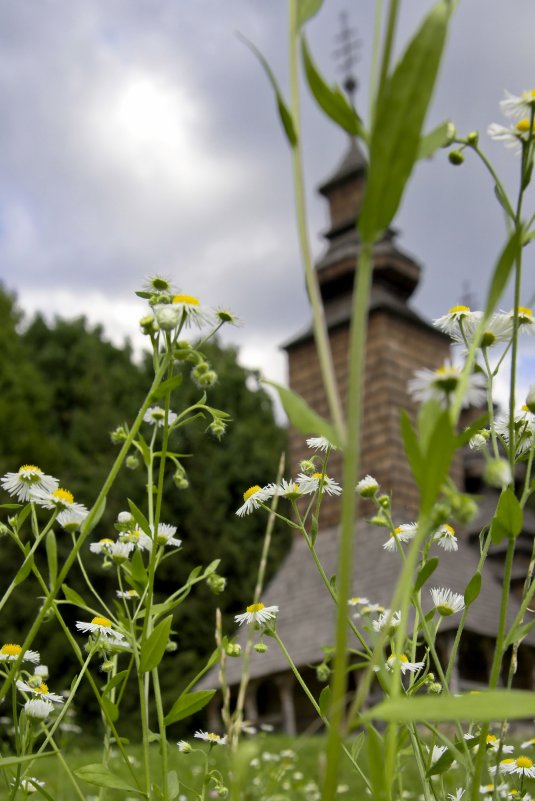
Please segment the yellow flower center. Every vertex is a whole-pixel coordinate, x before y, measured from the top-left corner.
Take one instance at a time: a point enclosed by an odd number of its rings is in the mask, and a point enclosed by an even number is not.
[[[246,611],[248,613],[256,613],[260,611],[265,608],[265,605],[261,602],[247,606]]]
[[[312,478],[320,480],[323,476],[323,475],[321,472],[317,472],[312,474]]]
[[[494,786],[493,784],[489,784],[484,787],[484,791],[487,792],[493,792],[494,788]]]
[[[17,656],[21,653],[22,649],[20,645],[16,644],[4,644],[0,650],[0,654],[11,656]]]
[[[196,306],[200,305],[199,299],[193,296],[188,295],[184,294],[178,294],[173,297],[172,304],[186,304]]]
[[[516,124],[516,130],[520,133],[525,133],[529,131],[530,129],[530,123],[529,119],[525,118],[521,120]]]
[[[390,537],[397,537],[402,531],[402,530],[401,526],[398,526],[398,527],[394,529],[394,531],[390,533]]]
[[[35,692],[38,693],[42,694],[46,694],[49,692],[49,688],[43,681],[40,685],[35,688]]]
[[[19,470],[19,476],[23,473],[30,473],[42,475],[42,470],[38,467],[34,465],[22,465]]]
[[[409,660],[408,659],[406,655],[402,654],[400,657],[400,662],[403,663],[408,663]]]
[[[255,485],[251,487],[243,494],[243,498],[245,502],[246,501],[259,491],[262,489],[259,485]]]
[[[138,593],[136,590],[132,589],[130,590],[128,590],[126,594],[130,597],[138,597]]]
[[[74,502],[74,498],[73,494],[69,491],[61,488],[59,488],[52,493],[52,497],[64,503],[71,504]]]
[[[220,738],[220,735],[213,733],[209,732],[211,733],[207,733],[207,739],[213,742],[219,742]]]
[[[498,739],[495,735],[489,734],[486,738],[486,742],[490,744],[491,743],[495,743],[499,740]]]
[[[110,620],[104,617],[103,617],[98,616],[93,618],[91,622],[92,624],[107,628],[111,628],[112,624]]]
[[[518,315],[523,316],[531,318],[533,317],[533,313],[532,310],[526,307],[519,306],[518,309]]]
[[[448,524],[444,524],[443,528],[445,533],[448,535],[452,536],[456,533],[455,532],[454,528]]]
[[[520,756],[516,761],[516,763],[517,767],[522,768],[532,768],[533,766],[533,761],[529,758],[525,756]]]
[[[470,307],[463,305],[457,305],[451,308],[450,308],[448,312],[449,314],[453,314],[463,312],[468,313],[471,311]]]
[[[100,540],[99,539],[99,544],[113,544],[113,540],[109,538],[104,538]]]
[[[512,764],[516,761],[512,758],[507,758],[503,760],[501,760],[500,764],[503,765],[507,765]]]

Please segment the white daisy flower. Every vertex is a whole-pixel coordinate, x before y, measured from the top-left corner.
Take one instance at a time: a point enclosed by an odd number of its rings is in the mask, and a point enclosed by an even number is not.
[[[99,616],[95,616],[90,622],[80,621],[76,621],[76,627],[80,632],[101,635],[105,637],[112,637],[120,640],[124,638],[123,634],[117,631],[112,628],[112,621],[107,618]]]
[[[399,658],[400,669],[402,674],[409,673],[416,673],[422,669],[425,663],[423,661],[411,663],[406,655],[402,654]],[[386,668],[389,670],[393,670],[398,658],[392,653],[386,662]]]
[[[518,306],[518,324],[520,333],[524,333],[532,335],[535,334],[535,318],[531,309],[523,306]],[[514,317],[514,312],[513,310],[507,313],[502,313],[509,318],[512,324]]]
[[[389,539],[384,543],[382,547],[390,552],[397,552],[398,547],[397,543],[406,543],[412,541],[416,535],[417,531],[417,523],[411,523],[409,524],[403,524],[397,527],[394,531],[390,533]]]
[[[500,312],[492,316],[487,322],[486,326],[481,335],[479,347],[488,348],[500,343],[508,342],[511,338],[513,329],[512,322],[510,315]],[[457,329],[450,332],[450,335],[455,342],[470,346],[474,340],[476,332],[483,316],[483,312],[471,312],[469,316],[459,321],[459,325]]]
[[[275,484],[270,484],[262,488],[259,485],[255,485],[249,488],[243,495],[244,503],[235,513],[239,516],[243,516],[250,513],[254,510],[258,509],[262,503],[269,499],[275,494],[276,488]]]
[[[364,606],[369,604],[369,599],[365,597],[359,596],[353,596],[348,600],[348,604],[351,606],[364,605]]]
[[[526,118],[522,118],[515,124],[509,127],[504,126],[496,123],[491,123],[487,130],[488,135],[493,139],[497,141],[503,141],[506,147],[512,149],[516,152],[520,151],[522,143],[527,142],[530,136],[530,121]]]
[[[379,484],[375,478],[368,474],[362,479],[358,482],[355,488],[356,492],[362,497],[369,498],[374,497],[379,489]]]
[[[298,474],[297,481],[301,492],[305,494],[313,494],[321,488],[322,494],[335,495],[340,495],[342,491],[342,487],[333,479],[319,472],[315,472],[310,477],[303,473]]]
[[[185,753],[190,753],[192,750],[192,746],[187,741],[183,740],[177,742],[177,745],[180,752]]]
[[[446,551],[458,551],[458,541],[453,527],[448,524],[442,524],[434,533],[432,542],[438,545]]]
[[[461,594],[455,593],[450,589],[446,588],[434,588],[429,590],[436,609],[442,617],[446,617],[463,610],[465,606],[464,598]]]
[[[447,746],[434,745],[431,756],[431,765],[434,765],[447,750]]]
[[[130,543],[136,548],[140,550],[151,550],[152,546],[152,540],[144,534],[142,530],[136,528],[121,532],[119,535],[119,541]],[[147,544],[147,539],[148,541],[148,547]],[[145,542],[143,539],[144,536]]]
[[[57,519],[58,523],[65,529],[70,532],[76,531],[84,521],[88,514],[87,510],[83,511],[81,508],[72,508],[66,509],[58,514]]]
[[[49,692],[48,686],[42,681],[38,686],[33,687],[20,680],[17,680],[16,684],[19,690],[23,692],[32,694],[38,696],[44,700],[60,704],[64,702],[64,700],[62,696]]]
[[[434,320],[433,321],[433,325],[449,335],[453,336],[459,332],[459,322],[468,320],[474,313],[468,306],[462,305],[458,305],[449,309],[448,313]]]
[[[22,651],[22,648],[19,644],[7,643],[0,648],[0,662],[13,661],[17,660]],[[36,664],[40,663],[40,654],[36,651],[28,650],[23,653],[22,661],[27,661]]]
[[[378,619],[372,622],[373,629],[377,632],[381,632],[387,626],[389,631],[394,631],[399,625],[401,621],[401,611],[397,611],[392,614],[390,609],[384,609],[386,610],[379,615]]]
[[[486,737],[486,747],[488,751],[496,752],[500,751],[504,753],[513,753],[514,747],[510,745],[504,745],[501,741],[497,736],[489,733]]]
[[[326,452],[330,450],[336,450],[336,447],[325,437],[322,436],[318,437],[311,437],[306,440],[307,446],[312,449],[321,451],[322,452]]]
[[[446,406],[455,392],[460,382],[462,370],[450,364],[446,364],[434,371],[426,368],[420,369],[415,372],[414,377],[408,381],[408,390],[414,399],[423,402],[433,399]],[[468,377],[468,381],[462,404],[463,408],[471,406],[482,406],[486,400],[486,379],[482,373],[473,373]]]
[[[88,513],[87,508],[82,504],[75,502],[73,494],[69,491],[62,488],[58,488],[51,492],[47,492],[36,489],[31,491],[31,499],[46,509],[56,509],[60,512],[66,511],[78,514],[85,517]]]
[[[533,445],[535,438],[535,416],[528,410],[527,406],[523,406],[521,410],[514,417],[513,427],[515,434],[515,455],[521,455],[530,450]],[[508,447],[510,443],[510,435],[509,416],[501,416],[496,420],[495,427],[496,432],[503,440]]]
[[[139,598],[139,593],[134,589],[129,589],[131,590],[123,591],[117,590],[116,593],[117,597],[122,599],[129,600],[134,600]]]
[[[38,698],[27,700],[24,706],[25,715],[30,718],[40,720],[44,720],[54,711],[54,707],[51,702]]]
[[[217,322],[222,323],[228,324],[232,325],[236,327],[243,327],[243,320],[242,320],[230,310],[226,308],[218,308],[215,312],[215,317]]]
[[[46,681],[49,675],[49,671],[47,665],[37,665],[34,670],[34,676],[39,677],[42,681]]]
[[[505,773],[516,774],[522,776],[527,776],[531,778],[535,778],[535,767],[533,761],[528,757],[523,755],[515,759],[508,759],[500,761],[500,769]]]
[[[114,540],[110,538],[103,538],[98,541],[90,544],[90,552],[97,554],[107,554],[109,555],[114,544]]]
[[[158,526],[157,541],[158,545],[165,546],[170,546],[178,548],[182,544],[182,540],[175,538],[174,535],[177,531],[177,527],[166,523],[160,523]],[[142,532],[139,538],[139,547],[143,549],[150,550],[152,547],[152,539]]]
[[[11,496],[15,496],[20,501],[25,502],[31,499],[31,494],[33,490],[40,490],[48,494],[58,488],[59,481],[55,478],[47,475],[38,467],[34,465],[22,465],[17,473],[9,472],[0,479],[0,484]]]
[[[285,498],[289,500],[296,500],[303,495],[298,484],[293,481],[287,481],[286,479],[282,479],[280,484],[276,486],[276,495]]]
[[[166,415],[165,409],[159,406],[154,406],[147,409],[143,418],[144,421],[157,427],[163,427],[165,423]],[[177,417],[176,413],[169,411],[167,415],[168,426],[171,426],[175,421]]]
[[[213,745],[225,745],[227,740],[226,735],[222,736],[212,732],[205,732],[201,730],[195,732],[194,737],[205,741]]]
[[[362,614],[384,613],[385,609],[382,605],[376,603],[372,604],[369,604],[362,607]]]
[[[535,106],[535,90],[524,91],[518,96],[511,93],[506,90],[504,100],[500,101],[500,107],[503,114],[510,117],[519,118],[530,116],[532,111]]]
[[[235,616],[235,622],[241,626],[244,622],[248,624],[251,623],[256,623],[263,624],[275,618],[279,610],[279,606],[271,606],[267,607],[261,602],[247,606],[245,613],[240,614]]]

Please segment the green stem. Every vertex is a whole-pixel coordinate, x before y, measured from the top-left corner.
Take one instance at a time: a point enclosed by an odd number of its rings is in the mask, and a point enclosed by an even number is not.
[[[344,416],[337,385],[336,377],[319,285],[310,250],[307,223],[302,155],[300,146],[301,138],[298,57],[298,0],[289,0],[289,31],[290,35],[289,50],[291,110],[297,141],[296,145],[292,147],[292,161],[297,227],[306,285],[313,316],[313,328],[321,374],[331,416],[342,440],[345,432]]]

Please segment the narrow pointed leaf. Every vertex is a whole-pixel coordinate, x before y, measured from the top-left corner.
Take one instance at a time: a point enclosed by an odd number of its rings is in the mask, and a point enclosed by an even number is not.
[[[270,381],[262,382],[275,388],[278,394],[284,409],[291,423],[302,433],[306,435],[319,436],[325,436],[331,444],[339,448],[341,447],[341,441],[334,425],[317,414],[306,402],[301,396],[289,389],[277,383]]]
[[[523,525],[523,513],[522,508],[512,489],[508,488],[501,493],[496,512],[496,518],[507,533],[508,537],[515,538],[521,533]]]
[[[486,722],[508,720],[526,719],[535,717],[535,692],[515,690],[490,690],[474,694],[469,693],[453,696],[430,696],[400,697],[387,700],[364,712],[361,717],[370,720],[395,721],[399,723],[407,723],[432,720],[439,722],[472,721]]]
[[[485,306],[485,316],[490,315],[493,311],[501,296],[506,286],[516,259],[520,252],[522,237],[522,232],[514,231],[501,253],[494,270],[489,289]]]
[[[297,136],[293,119],[290,111],[286,104],[274,74],[265,58],[255,45],[245,37],[239,34],[239,38],[243,41],[256,56],[263,68],[275,94],[277,107],[282,125],[291,147],[297,146]]]
[[[357,136],[363,139],[367,138],[361,119],[344,94],[337,85],[333,88],[328,85],[321,75],[311,56],[308,46],[303,36],[302,43],[302,55],[306,78],[311,92],[320,107],[328,117],[353,136]]]
[[[152,532],[148,520],[134,502],[128,499],[128,503],[131,513],[135,520],[138,525],[147,536],[152,537]]]
[[[324,0],[299,0],[297,7],[297,19],[298,28],[301,28],[305,22],[306,22],[318,13],[323,4]]]
[[[481,573],[477,572],[472,576],[465,590],[464,594],[464,598],[465,606],[468,607],[476,600],[480,593],[482,580]]]
[[[451,9],[450,4],[443,0],[431,10],[410,42],[391,76],[387,80],[380,93],[370,140],[370,162],[367,188],[359,224],[361,235],[365,242],[373,242],[390,224],[400,204],[404,190],[418,156],[421,134],[428,107],[432,97],[444,47]]]
[[[168,725],[189,717],[205,707],[215,695],[216,690],[205,690],[196,692],[185,692],[176,700],[171,709],[164,719],[165,724]]]
[[[438,558],[434,557],[426,562],[420,570],[417,575],[415,582],[414,588],[414,592],[418,592],[422,588],[426,582],[434,572],[438,566],[439,562]]]
[[[140,672],[144,673],[152,670],[158,666],[164,654],[168,642],[171,629],[172,619],[172,615],[170,615],[160,622],[141,646],[140,663]]]
[[[156,400],[164,397],[180,386],[183,380],[183,377],[181,373],[177,373],[177,374],[162,382],[154,391],[151,395],[151,400]]]
[[[445,146],[449,142],[450,121],[445,121],[439,125],[430,132],[421,138],[418,151],[418,159],[427,159],[432,157],[437,150]]]
[[[535,626],[535,620],[533,620],[528,623],[517,627],[509,633],[505,640],[504,646],[504,650],[508,648],[512,644],[519,642],[523,639],[532,631]]]
[[[53,530],[51,528],[46,537],[45,547],[46,551],[49,574],[49,586],[52,588],[55,583],[57,576],[57,569],[58,565],[57,554],[57,544],[55,535]]]
[[[320,694],[319,701],[319,705],[321,713],[324,718],[328,717],[330,710],[332,693],[330,687],[326,685],[323,689]]]

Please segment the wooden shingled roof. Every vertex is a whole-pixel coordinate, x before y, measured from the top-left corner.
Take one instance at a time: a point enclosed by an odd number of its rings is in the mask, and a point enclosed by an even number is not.
[[[262,597],[263,604],[279,606],[277,630],[297,667],[316,664],[323,659],[322,646],[332,645],[334,637],[334,605],[320,577],[304,540],[296,538],[288,555]],[[388,608],[400,570],[400,556],[385,550],[382,545],[388,535],[386,531],[362,520],[356,524],[356,539],[354,555],[354,578],[352,594],[367,597],[370,601]],[[449,553],[435,545],[433,552],[440,559],[438,567],[421,592],[424,611],[431,609],[430,587],[445,587],[462,594],[478,566],[478,551],[465,540],[459,542],[459,551]],[[493,572],[485,567],[480,595],[470,608],[465,631],[492,638],[496,636],[502,587]],[[263,655],[252,652],[250,678],[260,678],[288,670],[288,665],[276,642],[267,638],[268,651]],[[318,555],[328,577],[336,573],[338,528],[320,531],[316,543]],[[227,680],[231,686],[240,680],[242,659],[228,659],[227,664]],[[459,616],[454,615],[441,622],[441,633],[457,628]],[[199,687],[218,687],[217,671],[213,670],[203,680]],[[511,597],[508,623],[511,624],[518,608],[517,602]],[[238,642],[244,643],[248,632],[245,627],[238,633]],[[531,632],[524,642],[535,646],[535,633]],[[244,598],[244,607],[250,600]]]

